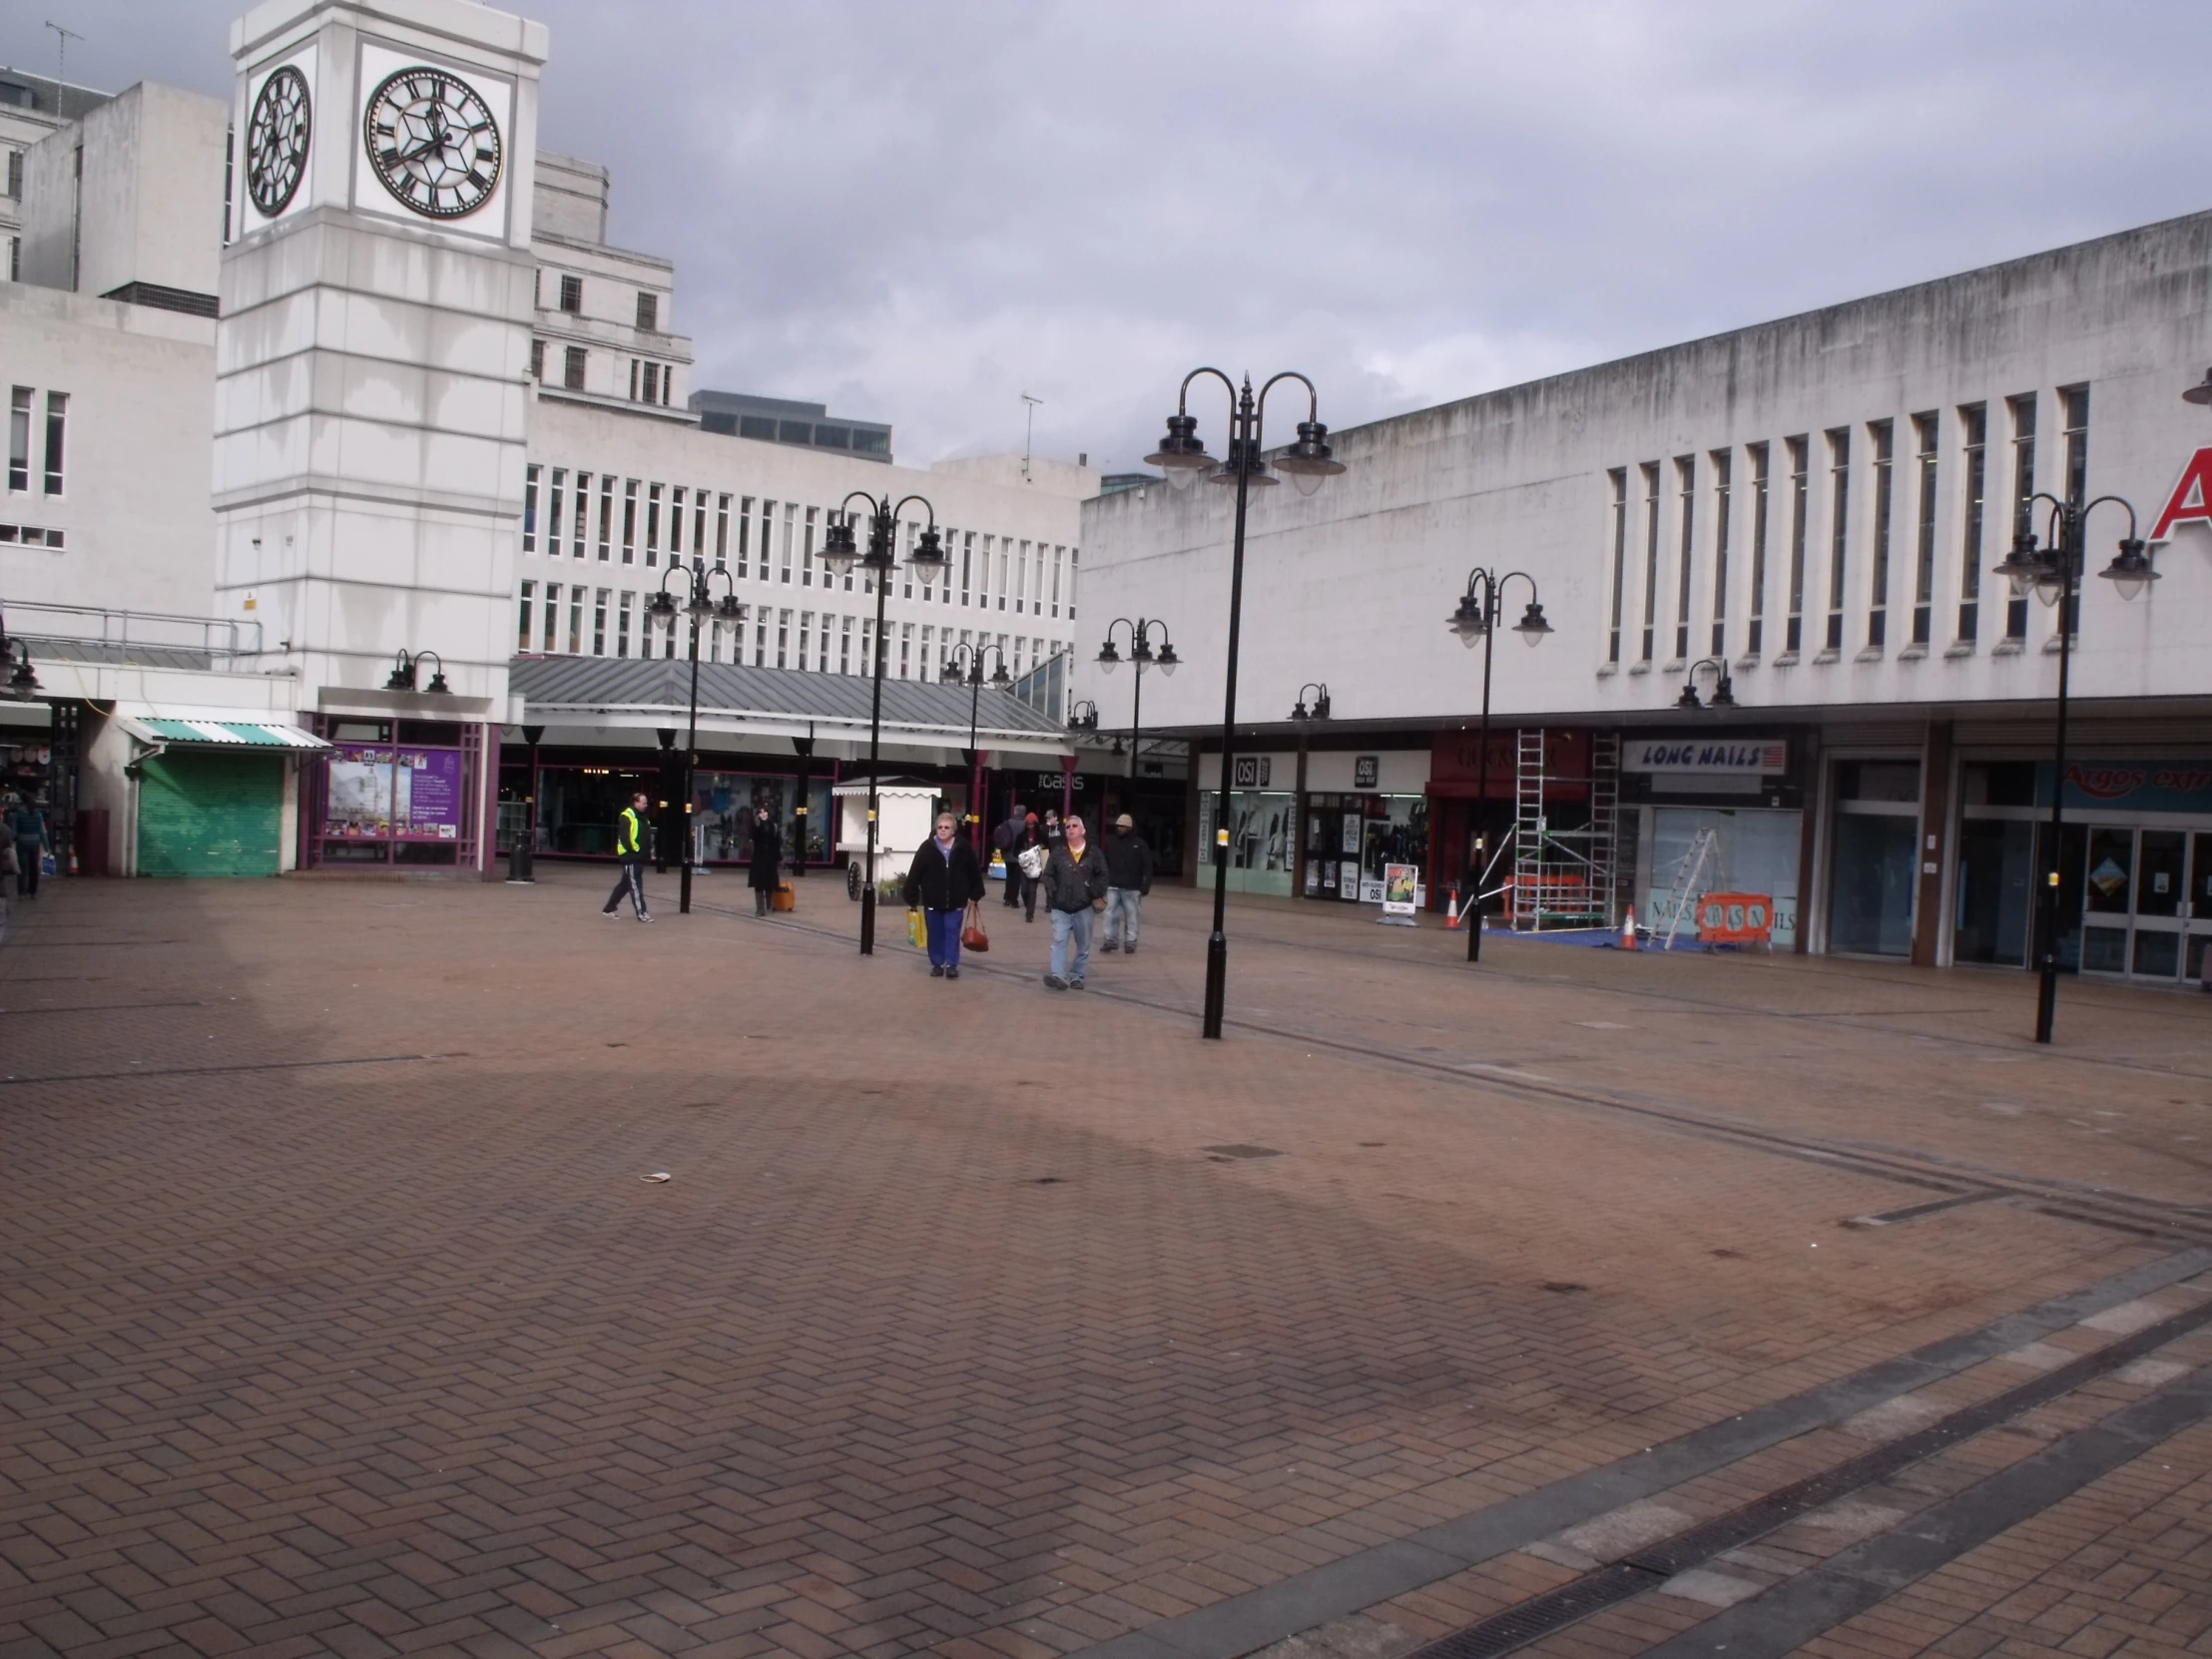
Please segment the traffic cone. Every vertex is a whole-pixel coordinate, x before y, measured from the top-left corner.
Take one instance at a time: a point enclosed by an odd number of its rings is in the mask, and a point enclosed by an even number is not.
[[[1636,932],[1633,905],[1627,911],[1623,926],[1619,947],[1624,950],[1633,951],[1639,949]]]
[[[77,853],[73,845],[69,854],[68,875],[74,877],[80,873]]]
[[[1450,888],[1448,897],[1446,930],[1458,930],[1460,926],[1458,906],[1458,893],[1455,881]]]

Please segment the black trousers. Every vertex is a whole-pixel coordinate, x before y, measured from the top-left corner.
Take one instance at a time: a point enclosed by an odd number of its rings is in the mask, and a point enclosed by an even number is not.
[[[17,891],[19,895],[35,895],[38,890],[44,849],[38,842],[19,840],[15,843],[18,860]]]
[[[637,915],[641,917],[649,914],[642,883],[644,860],[642,856],[625,856],[620,862],[621,874],[603,908],[604,913],[615,913],[626,891],[631,898]]]

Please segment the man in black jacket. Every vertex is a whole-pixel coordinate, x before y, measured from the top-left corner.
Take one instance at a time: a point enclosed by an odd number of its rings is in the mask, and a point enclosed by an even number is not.
[[[924,915],[931,976],[958,979],[961,923],[966,905],[983,897],[984,885],[981,870],[970,840],[957,834],[954,815],[941,812],[935,822],[933,837],[917,848],[902,891],[907,905],[921,907]]]
[[[1148,893],[1154,872],[1153,854],[1147,842],[1134,831],[1133,820],[1127,813],[1119,816],[1103,848],[1108,878],[1101,953],[1137,950],[1141,899]]]
[[[993,844],[1002,855],[1005,871],[1003,902],[1007,907],[1020,907],[1023,901],[1022,878],[1016,862],[1016,854],[1024,839],[1025,821],[1022,809],[1018,802],[1011,802],[1008,819],[997,828],[993,835]]]

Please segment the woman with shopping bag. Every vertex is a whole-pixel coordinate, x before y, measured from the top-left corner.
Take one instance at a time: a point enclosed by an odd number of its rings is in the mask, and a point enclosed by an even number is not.
[[[980,865],[970,840],[957,834],[954,815],[942,812],[936,818],[933,836],[916,851],[904,884],[903,895],[909,907],[919,912],[932,977],[958,979],[962,922],[971,905],[979,902],[985,891]]]

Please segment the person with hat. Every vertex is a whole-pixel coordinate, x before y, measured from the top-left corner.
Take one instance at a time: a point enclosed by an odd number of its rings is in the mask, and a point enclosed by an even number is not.
[[[1133,953],[1137,950],[1141,899],[1149,890],[1154,872],[1154,856],[1147,842],[1135,832],[1132,817],[1124,812],[1114,821],[1113,831],[1103,847],[1108,883],[1101,953]]]

